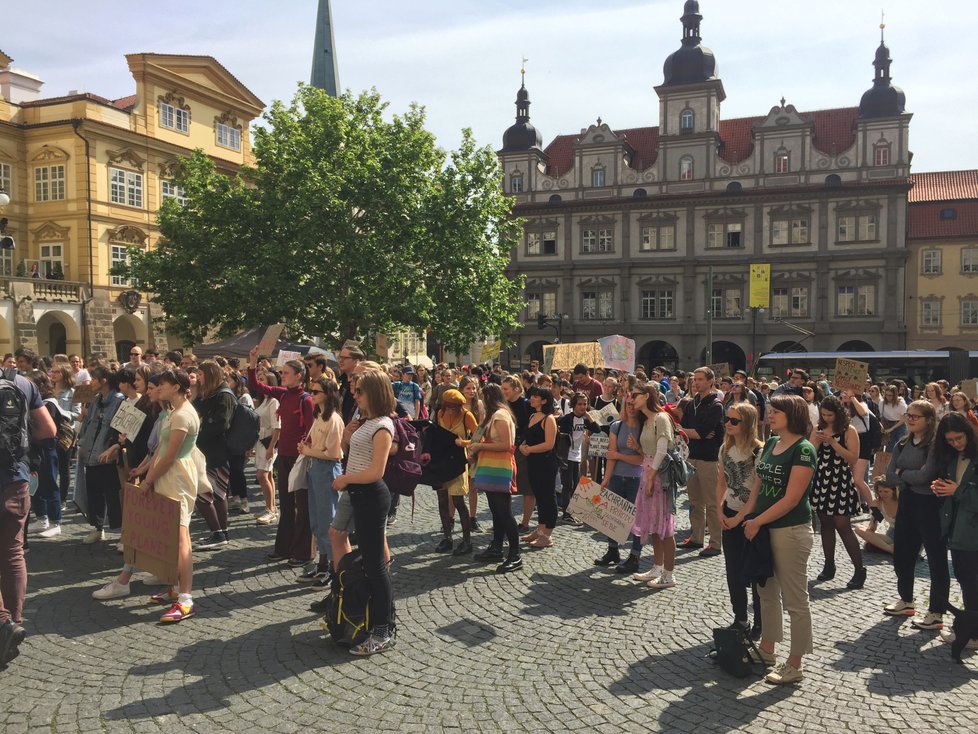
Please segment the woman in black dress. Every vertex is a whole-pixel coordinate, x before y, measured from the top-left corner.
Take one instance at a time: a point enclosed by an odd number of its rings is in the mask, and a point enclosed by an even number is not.
[[[520,538],[534,548],[547,548],[553,546],[552,533],[557,521],[556,483],[558,464],[554,449],[557,431],[556,420],[554,416],[554,397],[549,389],[534,386],[528,392],[531,414],[528,425],[523,434],[523,441],[519,447],[520,454],[526,456],[530,482],[537,505],[539,524],[533,532]]]

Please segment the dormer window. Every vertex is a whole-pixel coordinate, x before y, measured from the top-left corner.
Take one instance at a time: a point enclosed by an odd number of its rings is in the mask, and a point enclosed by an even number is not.
[[[682,181],[691,181],[694,177],[694,162],[691,156],[686,155],[680,158],[679,165],[679,179]]]
[[[522,174],[513,174],[510,179],[510,185],[511,193],[522,193],[524,190],[524,179]]]
[[[694,131],[694,112],[690,109],[686,108],[680,114],[680,134],[692,134]]]
[[[596,168],[592,170],[591,177],[591,183],[592,187],[603,187],[606,185],[605,178],[605,170],[602,168]]]
[[[890,164],[890,143],[881,141],[874,145],[873,154],[873,166],[886,166]]]
[[[790,173],[790,157],[788,152],[783,149],[781,149],[775,153],[774,160],[774,172],[779,174]]]

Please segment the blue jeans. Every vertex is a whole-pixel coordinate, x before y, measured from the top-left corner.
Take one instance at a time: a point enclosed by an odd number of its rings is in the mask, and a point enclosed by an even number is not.
[[[54,447],[45,447],[40,449],[41,457],[41,464],[37,472],[38,480],[38,488],[32,500],[32,508],[35,512],[36,517],[47,517],[52,525],[61,525],[61,499],[58,481],[58,459]]]
[[[626,499],[630,502],[635,503],[641,479],[640,477],[627,477],[616,475],[612,475],[609,480],[608,489],[615,494]],[[640,557],[643,545],[637,536],[631,534],[632,544],[631,554],[637,557]],[[609,548],[618,548],[618,542],[609,538]]]
[[[324,459],[312,458],[309,470],[309,484],[308,497],[310,526],[315,538],[319,556],[319,564],[321,568],[326,566],[326,562],[331,556],[329,533],[329,529],[335,515],[338,493],[332,487],[334,480],[341,475],[341,466],[339,462]]]

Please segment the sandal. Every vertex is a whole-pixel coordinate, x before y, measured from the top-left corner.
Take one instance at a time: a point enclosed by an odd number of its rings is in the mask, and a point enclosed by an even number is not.
[[[520,542],[526,543],[530,543],[536,540],[541,534],[538,528],[537,529],[528,534],[520,537]]]
[[[552,547],[554,543],[551,537],[541,534],[529,544],[530,547],[540,549]]]

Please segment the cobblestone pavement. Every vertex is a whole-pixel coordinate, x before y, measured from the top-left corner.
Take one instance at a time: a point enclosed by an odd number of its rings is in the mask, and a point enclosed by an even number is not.
[[[28,635],[19,658],[0,675],[0,731],[107,732],[249,731],[260,732],[622,731],[889,732],[896,730],[966,732],[978,731],[978,654],[966,650],[964,665],[955,664],[935,633],[914,631],[907,620],[881,616],[880,605],[896,594],[889,560],[868,555],[869,581],[863,591],[845,591],[850,568],[840,546],[838,579],[813,586],[816,650],[805,661],[806,680],[798,687],[776,688],[755,677],[739,681],[726,675],[707,659],[712,627],[730,623],[721,559],[679,554],[676,589],[660,591],[635,586],[591,563],[604,549],[588,528],[558,527],[555,548],[527,554],[523,571],[497,577],[490,567],[433,553],[437,512],[432,491],[420,487],[414,519],[407,503],[390,533],[399,626],[398,645],[392,653],[359,660],[325,639],[307,604],[319,595],[294,583],[295,571],[264,561],[275,527],[261,528],[243,514],[232,518],[233,546],[217,553],[195,554],[197,618],[175,626],[156,625],[160,609],[146,603],[148,588],[134,581],[130,598],[107,603],[93,602],[90,592],[111,578],[121,559],[110,542],[88,547],[79,542],[86,529],[79,515],[69,513],[61,539],[32,541],[29,553],[30,586],[25,615]],[[918,603],[926,599],[926,565],[921,562]],[[809,574],[814,578],[822,562],[817,540]],[[476,537],[478,548],[489,540],[485,532]]]

